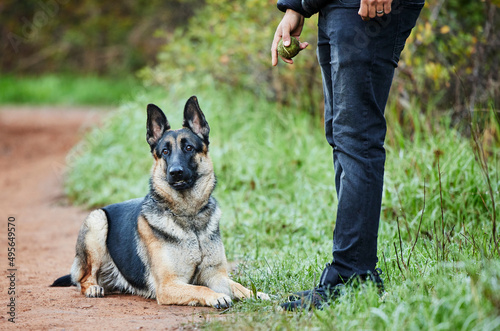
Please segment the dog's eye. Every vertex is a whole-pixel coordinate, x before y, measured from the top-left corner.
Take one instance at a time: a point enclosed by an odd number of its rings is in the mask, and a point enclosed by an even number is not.
[[[163,149],[162,152],[162,154],[166,156],[169,155],[170,151],[167,149]]]
[[[188,151],[188,152],[193,151],[194,147],[190,145],[186,145],[185,150]]]

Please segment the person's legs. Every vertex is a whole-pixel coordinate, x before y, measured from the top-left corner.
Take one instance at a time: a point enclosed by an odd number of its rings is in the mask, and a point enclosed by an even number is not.
[[[384,142],[386,131],[384,111],[397,62],[404,43],[414,25],[424,2],[397,0],[393,2],[393,11],[390,15],[364,22],[357,13],[359,6],[359,0],[342,0],[333,2],[321,11],[318,25],[319,29],[318,58],[322,69],[325,101],[325,125],[326,137],[333,149],[336,188],[338,200],[337,215],[333,244],[333,262],[322,275],[319,285],[336,285],[340,279],[344,281],[354,275],[365,275],[374,271],[377,260],[377,240],[382,194],[385,157]]]
[[[377,239],[381,206],[385,157],[384,143],[386,131],[384,112],[395,69],[405,42],[415,24],[423,4],[423,0],[394,0],[392,13],[369,21],[363,21],[357,13],[359,8],[359,0],[334,0],[319,13],[318,58],[322,70],[325,105],[325,130],[327,140],[332,147],[335,172],[335,181],[338,200],[337,215],[333,243],[333,261],[325,269],[320,279],[319,288],[328,288],[344,283],[353,276],[368,277],[372,280],[379,281],[375,268],[377,261]]]

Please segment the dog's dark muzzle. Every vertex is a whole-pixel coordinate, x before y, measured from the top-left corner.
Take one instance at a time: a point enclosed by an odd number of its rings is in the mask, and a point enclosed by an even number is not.
[[[192,175],[190,171],[179,165],[174,165],[168,168],[167,179],[168,183],[176,190],[182,190],[187,189],[193,186],[194,180]]]

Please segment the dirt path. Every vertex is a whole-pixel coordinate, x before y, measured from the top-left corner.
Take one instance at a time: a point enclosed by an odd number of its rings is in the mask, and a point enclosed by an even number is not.
[[[65,157],[70,148],[79,140],[85,130],[98,123],[102,111],[79,108],[72,109],[48,107],[42,108],[4,108],[0,109],[0,263],[2,270],[0,281],[0,329],[47,330],[80,330],[92,328],[106,330],[138,330],[191,329],[198,323],[217,316],[211,308],[160,306],[155,301],[127,295],[112,295],[102,299],[88,299],[79,294],[75,288],[49,288],[52,281],[58,277],[68,273],[74,256],[74,248],[79,227],[88,212],[66,204],[62,188]],[[15,235],[15,324],[9,322],[10,282],[8,277],[11,273],[7,253],[8,248],[7,229],[9,217],[15,217]]]

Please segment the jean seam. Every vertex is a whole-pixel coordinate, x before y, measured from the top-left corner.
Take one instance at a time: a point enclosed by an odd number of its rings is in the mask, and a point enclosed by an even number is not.
[[[370,88],[370,95],[374,94],[371,91],[373,84],[373,73],[374,67],[376,60],[376,54],[378,53],[379,43],[375,40],[375,51],[371,53],[370,65],[370,69],[367,76],[367,88]],[[354,260],[354,264],[358,269],[359,257],[360,253],[359,251],[359,247],[363,247],[365,242],[365,238],[362,234],[360,236],[358,248],[356,251]],[[368,137],[364,136],[363,141],[364,146],[364,150],[363,154],[366,160],[370,159],[369,158],[369,141]],[[370,199],[370,195],[366,195],[366,192],[371,192],[372,181],[367,181],[367,187],[363,194],[365,199],[368,200]],[[373,167],[371,162],[367,162],[368,172],[373,174]],[[368,116],[368,110],[364,110],[363,116],[366,122]],[[366,223],[366,216],[364,212],[362,215]],[[367,205],[371,205],[368,202]]]
[[[401,15],[397,15],[397,23],[396,34],[393,51],[392,58],[395,63],[396,63],[396,67],[398,66],[399,58],[399,56],[396,56],[397,51],[398,47],[401,47],[399,38],[401,31]],[[404,48],[404,43],[403,46]]]

